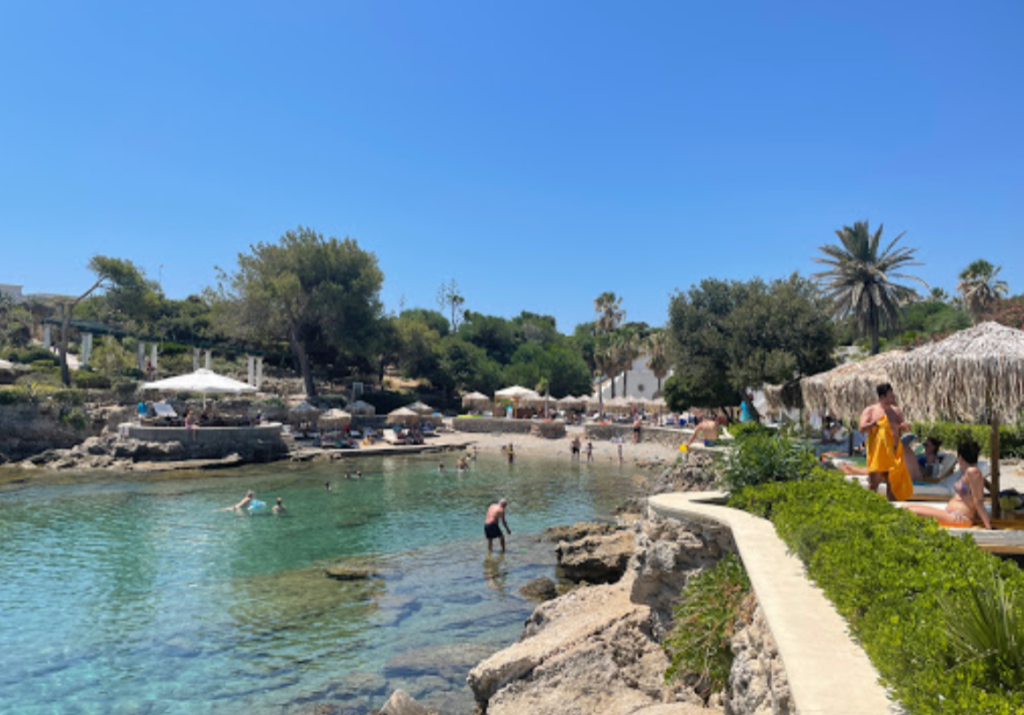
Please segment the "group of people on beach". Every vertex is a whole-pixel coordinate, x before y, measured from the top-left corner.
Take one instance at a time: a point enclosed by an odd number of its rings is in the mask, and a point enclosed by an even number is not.
[[[870,405],[862,412],[859,423],[859,431],[867,435],[867,466],[868,488],[875,492],[884,482],[888,500],[893,501],[909,498],[913,492],[913,481],[935,472],[941,460],[938,441],[932,438],[925,441],[925,454],[920,462],[910,447],[916,437],[912,434],[911,426],[896,403],[896,395],[891,384],[884,383],[877,386],[878,402]],[[957,458],[961,476],[954,485],[952,497],[944,508],[922,504],[906,504],[902,507],[921,516],[935,519],[944,526],[961,527],[983,524],[986,529],[992,529],[990,517],[984,506],[985,480],[978,467],[980,448],[972,439],[958,445]]]

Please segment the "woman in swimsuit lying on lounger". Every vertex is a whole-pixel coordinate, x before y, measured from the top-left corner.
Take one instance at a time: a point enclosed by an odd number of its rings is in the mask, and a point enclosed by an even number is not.
[[[977,525],[981,521],[987,530],[992,528],[989,516],[984,507],[984,478],[977,466],[980,448],[974,441],[967,441],[958,448],[958,461],[962,477],[954,484],[954,494],[944,509],[922,504],[909,504],[902,506],[920,516],[936,519],[941,525],[951,527],[965,527]]]

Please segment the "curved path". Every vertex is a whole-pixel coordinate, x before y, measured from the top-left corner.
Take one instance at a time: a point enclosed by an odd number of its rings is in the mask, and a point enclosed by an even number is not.
[[[878,682],[878,674],[861,648],[851,639],[845,622],[819,588],[808,582],[802,562],[788,551],[770,522],[747,513],[712,503],[724,501],[727,495],[722,492],[668,493],[650,497],[649,506],[660,516],[686,522],[726,526],[730,528],[760,605],[764,612],[785,668],[798,715],[887,715],[901,712],[900,707],[888,699],[886,691]]]

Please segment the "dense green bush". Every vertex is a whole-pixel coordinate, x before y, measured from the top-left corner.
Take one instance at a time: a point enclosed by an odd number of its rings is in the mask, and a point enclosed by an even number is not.
[[[750,592],[750,583],[741,561],[729,554],[711,568],[688,581],[681,594],[681,603],[675,610],[672,630],[664,645],[672,663],[665,674],[666,683],[683,674],[692,674],[698,677],[694,687],[697,691],[708,694],[721,691],[725,688],[733,661],[731,642],[745,600]]]
[[[40,347],[28,347],[24,348],[15,348],[10,350],[6,356],[6,359],[12,362],[31,364],[38,361],[46,361],[51,365],[55,365],[59,364],[59,358],[55,355],[44,348]]]
[[[73,378],[74,385],[78,388],[85,389],[108,389],[111,385],[110,379],[104,375],[83,370],[75,371]]]
[[[954,451],[958,445],[969,439],[973,439],[981,448],[982,454],[990,456],[991,427],[987,424],[979,425],[942,421],[938,422],[913,422],[913,430],[922,440],[928,437],[934,437],[940,440],[945,450]],[[1000,447],[1000,457],[1024,456],[1024,425],[1019,423],[1015,425],[1000,425],[999,431]]]
[[[730,504],[771,519],[779,535],[807,565],[808,572],[843,615],[884,680],[912,715],[1024,715],[1024,682],[1019,678],[1007,678],[1002,659],[972,657],[954,646],[946,615],[973,597],[973,592],[997,576],[1008,599],[1019,609],[1024,607],[1024,574],[1015,565],[980,551],[971,540],[952,537],[933,521],[922,519],[904,510],[894,509],[882,498],[821,469],[809,479],[749,488],[735,493]],[[1017,633],[1007,640],[1019,642],[1024,634]]]
[[[13,386],[9,387],[4,387],[0,388],[0,405],[8,405],[27,404],[32,402],[34,398],[30,389],[24,386]]]
[[[753,425],[742,425],[735,429],[733,443],[725,463],[723,480],[730,490],[770,482],[807,478],[818,465],[817,459],[809,447],[773,430]]]

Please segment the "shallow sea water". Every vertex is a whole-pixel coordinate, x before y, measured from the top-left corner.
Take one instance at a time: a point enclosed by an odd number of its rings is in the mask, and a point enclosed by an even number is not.
[[[521,461],[514,466],[482,457],[467,474],[457,475],[452,455],[444,455],[450,469],[439,475],[437,457],[382,458],[321,465],[271,464],[191,478],[145,478],[116,474],[74,483],[42,483],[0,492],[0,713],[75,715],[241,713],[255,715],[303,712],[325,702],[356,714],[381,705],[393,689],[402,687],[427,704],[453,714],[472,712],[473,702],[464,677],[474,663],[518,639],[524,620],[535,607],[518,592],[532,578],[555,575],[552,546],[538,539],[545,527],[604,517],[634,490],[630,472],[615,465],[572,465],[567,462]],[[481,528],[486,506],[504,495],[509,499],[509,553],[488,558]],[[288,516],[246,516],[215,510],[236,503],[250,487],[269,505],[280,495],[289,509]],[[326,579],[323,566],[335,562],[374,567],[380,576],[363,582]],[[345,471],[363,470],[362,480],[345,480]]]

